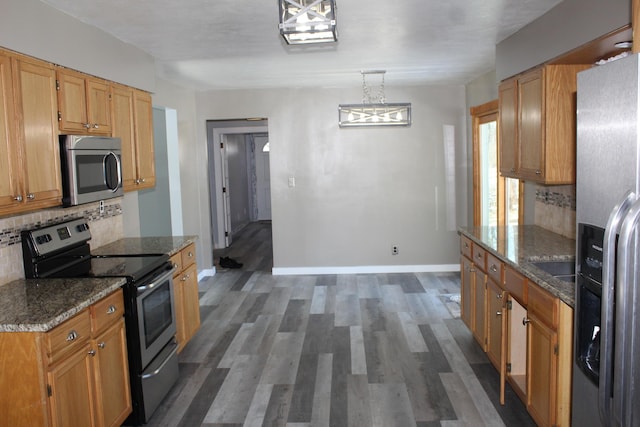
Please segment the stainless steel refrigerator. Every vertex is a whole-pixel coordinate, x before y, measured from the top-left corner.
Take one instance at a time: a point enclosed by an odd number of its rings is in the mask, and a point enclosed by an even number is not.
[[[640,63],[638,55],[632,55],[579,73],[577,95],[577,162],[576,195],[577,242],[576,255],[577,273],[574,336],[574,354],[572,416],[572,425],[576,427],[595,426],[640,426],[640,253],[638,224],[640,220]]]

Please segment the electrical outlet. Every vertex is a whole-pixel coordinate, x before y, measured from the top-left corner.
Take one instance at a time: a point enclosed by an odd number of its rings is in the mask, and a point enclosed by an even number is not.
[[[398,255],[399,253],[399,249],[397,245],[392,245],[391,251],[392,255]]]
[[[104,202],[102,199],[99,203],[99,210],[100,214],[103,214],[104,212],[105,207]]]

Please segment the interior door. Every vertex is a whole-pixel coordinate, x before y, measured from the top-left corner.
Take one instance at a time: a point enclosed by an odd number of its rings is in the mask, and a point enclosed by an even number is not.
[[[268,136],[257,136],[255,139],[255,148],[254,152],[256,171],[256,192],[258,212],[258,220],[271,220],[271,208],[270,185],[270,148]]]
[[[222,134],[220,144],[222,164],[222,187],[223,203],[224,221],[225,243],[225,247],[230,247],[232,239],[231,234],[231,209],[229,193],[229,168],[226,150],[227,144],[227,135]]]

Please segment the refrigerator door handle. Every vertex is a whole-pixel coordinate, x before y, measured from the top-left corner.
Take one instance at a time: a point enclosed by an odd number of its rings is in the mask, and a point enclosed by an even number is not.
[[[612,210],[609,216],[605,230],[603,250],[602,294],[601,298],[600,363],[598,399],[600,417],[603,425],[608,426],[611,422],[611,405],[610,392],[612,388],[613,374],[613,336],[615,315],[614,310],[614,294],[616,258],[616,238],[624,220],[632,204],[636,199],[636,194],[629,190],[623,198]]]
[[[640,201],[636,201],[627,214],[621,228],[618,245],[617,275],[615,293],[615,338],[614,359],[615,372],[613,380],[613,415],[620,425],[632,425],[633,397],[633,372],[634,355],[632,349],[632,336],[634,316],[633,310],[635,282],[635,260],[638,247],[636,237],[638,224],[640,220]]]

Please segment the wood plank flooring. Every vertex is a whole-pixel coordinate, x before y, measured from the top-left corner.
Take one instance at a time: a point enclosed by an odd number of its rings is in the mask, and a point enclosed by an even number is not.
[[[200,282],[202,327],[180,355],[180,379],[150,420],[149,426],[212,427],[259,426],[308,427],[315,426],[375,427],[488,426],[535,426],[522,403],[508,387],[506,406],[498,404],[498,375],[460,320],[451,296],[459,293],[459,275],[450,273],[380,274],[311,276],[272,276],[271,231],[269,223],[254,223],[245,228],[227,250],[213,254],[229,256],[245,264],[241,270],[218,269],[216,275]]]

